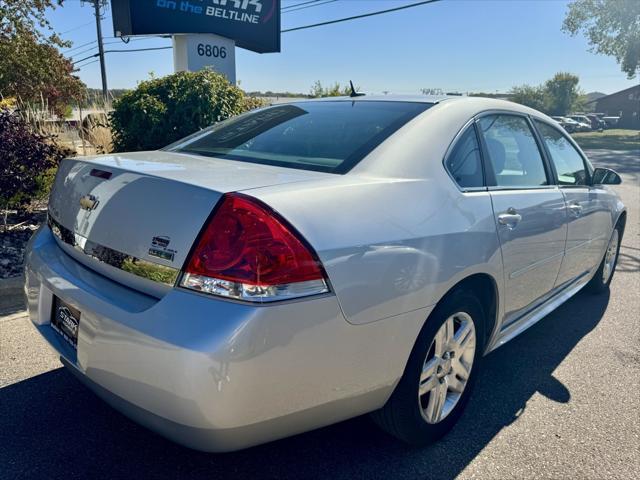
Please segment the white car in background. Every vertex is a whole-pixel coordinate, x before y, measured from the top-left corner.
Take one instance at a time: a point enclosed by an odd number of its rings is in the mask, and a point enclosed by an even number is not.
[[[579,125],[579,131],[592,131],[593,129],[591,124],[591,120],[587,117],[583,115],[572,115],[568,117],[569,119],[576,121]]]

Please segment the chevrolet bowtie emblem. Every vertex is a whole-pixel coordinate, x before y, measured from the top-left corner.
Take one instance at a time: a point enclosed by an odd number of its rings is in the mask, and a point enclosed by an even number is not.
[[[93,195],[88,194],[81,197],[79,202],[82,209],[89,211],[94,210],[97,206],[99,202],[97,198]]]

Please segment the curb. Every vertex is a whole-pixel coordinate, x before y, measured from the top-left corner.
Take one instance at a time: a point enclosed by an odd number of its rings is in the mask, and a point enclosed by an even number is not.
[[[16,313],[14,313],[7,315],[3,315],[0,311],[0,321],[3,322],[10,322],[16,320],[21,320],[25,318],[28,318],[28,312],[23,310]]]
[[[22,292],[24,284],[24,276],[20,276],[18,277],[13,277],[6,279],[0,279],[0,295],[9,295],[13,293],[17,293]]]
[[[26,310],[24,294],[24,276],[17,277],[12,277],[8,279],[0,279],[0,318],[3,322],[8,319],[20,318],[26,314]]]

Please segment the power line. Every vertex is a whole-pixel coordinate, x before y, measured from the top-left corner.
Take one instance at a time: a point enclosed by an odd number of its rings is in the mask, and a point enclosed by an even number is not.
[[[441,0],[425,0],[419,2],[389,9],[349,17],[308,25],[282,30],[281,33],[285,33],[323,26],[333,24],[369,17],[383,14],[406,9],[440,1]]]
[[[287,13],[306,9],[324,5],[330,3],[336,2],[338,0],[325,0],[321,3],[317,3],[315,1],[313,4],[309,5],[303,6],[299,8],[290,9],[282,12],[283,13]],[[320,0],[315,0],[318,1]]]
[[[283,12],[289,9],[299,7],[303,5],[305,5],[319,2],[321,0],[309,0],[297,4],[284,6],[281,9],[282,13]]]
[[[61,52],[64,56],[74,51],[87,46],[93,44],[97,43],[97,40],[93,40],[88,42],[78,45],[68,49]],[[158,37],[152,36],[154,37],[144,37],[134,38],[130,41],[137,41],[154,39]],[[105,39],[120,39],[120,37],[102,37]],[[116,43],[121,43],[121,39],[116,42],[105,42],[105,44]]]
[[[362,14],[329,21],[282,30],[281,33],[285,33],[318,27],[338,23],[364,18],[394,12],[440,1],[441,0],[424,0],[418,2],[389,9]],[[124,53],[133,52],[154,51],[172,49],[172,46],[168,46],[164,47],[159,47],[121,50],[104,50],[104,53]],[[88,59],[97,57],[101,54],[97,53],[74,62],[73,65],[80,63]],[[306,3],[310,4],[314,4],[322,0],[314,0]],[[327,2],[336,0],[323,0]],[[303,4],[299,4],[294,6],[299,6]]]
[[[128,41],[134,41],[132,42],[150,40],[162,39],[162,37],[154,36],[152,37],[144,37],[132,38]],[[106,38],[116,38],[119,40],[113,41],[108,41],[104,43],[105,45],[112,44],[128,44],[128,42],[124,42],[121,38],[122,37],[103,37]]]
[[[97,47],[98,46],[93,46],[89,48],[75,53],[70,57],[72,58],[75,56],[81,55],[88,52],[94,51]],[[110,45],[121,44],[122,42],[118,40],[119,41],[116,41],[104,42],[104,45]],[[150,40],[154,38],[148,37],[146,38],[142,38],[132,39],[132,41],[143,40]],[[64,55],[67,52],[63,52]],[[98,41],[94,41],[93,43],[97,42]]]
[[[174,47],[172,46],[168,46],[164,47],[159,47],[143,48],[139,49],[117,50],[105,50],[104,53],[117,53],[138,52],[147,51],[162,50],[171,49]]]
[[[84,28],[84,27],[92,24],[94,22],[92,21],[90,22],[84,23],[65,31],[60,33],[59,35],[63,35],[79,29]]]
[[[97,57],[100,55],[99,53],[95,53],[95,54],[85,57],[72,63],[74,66],[79,63],[83,62],[85,60]]]
[[[97,43],[97,40],[93,40],[93,41],[88,42],[74,47],[69,49],[62,52],[60,53],[65,54],[71,53],[70,52],[89,45],[95,43]]]
[[[90,62],[88,62],[82,65],[74,65],[74,67],[77,67],[79,69],[83,68],[89,65],[99,62],[99,59],[97,59]]]
[[[104,53],[123,53],[134,52],[153,51],[171,49],[174,47],[172,46],[167,46],[165,47],[159,47],[143,48],[137,49],[115,50],[104,50],[103,54]],[[88,56],[74,62],[73,61],[73,65],[75,65],[89,59],[98,57],[100,54],[95,52],[95,54]]]
[[[70,56],[72,59],[75,55],[76,57],[78,56],[88,52],[93,51],[97,48],[97,46],[93,46],[83,50],[77,52]]]

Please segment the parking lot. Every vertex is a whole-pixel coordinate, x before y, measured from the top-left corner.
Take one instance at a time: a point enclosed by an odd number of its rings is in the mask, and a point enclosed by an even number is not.
[[[433,446],[416,450],[405,446],[379,431],[366,416],[298,436],[232,454],[206,454],[182,448],[138,426],[107,406],[67,373],[28,321],[16,296],[0,296],[0,478],[422,478],[640,478],[640,184],[640,151],[617,152],[603,150],[588,152],[596,165],[617,169],[625,183],[617,188],[628,208],[627,226],[610,295],[593,296],[582,292],[518,338],[486,357],[476,391],[462,420],[446,438]]]

